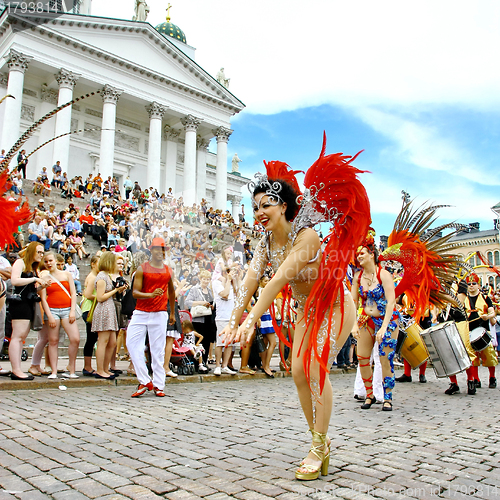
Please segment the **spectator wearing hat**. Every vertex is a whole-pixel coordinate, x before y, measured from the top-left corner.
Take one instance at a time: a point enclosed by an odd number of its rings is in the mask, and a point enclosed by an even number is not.
[[[161,238],[154,238],[150,247],[151,259],[138,268],[134,278],[133,295],[138,302],[127,330],[127,347],[138,379],[140,384],[131,397],[138,397],[142,395],[148,390],[154,390],[156,396],[160,397],[164,396],[165,375],[164,362],[167,322],[175,324],[175,291],[171,271],[163,262],[165,254],[165,241]],[[145,339],[147,333],[148,335],[152,362],[153,380],[149,376],[144,357]],[[170,304],[170,316],[167,312],[167,304]]]
[[[44,204],[44,199],[42,198],[40,198],[36,207],[36,210],[39,212],[46,212],[47,210],[47,209]]]

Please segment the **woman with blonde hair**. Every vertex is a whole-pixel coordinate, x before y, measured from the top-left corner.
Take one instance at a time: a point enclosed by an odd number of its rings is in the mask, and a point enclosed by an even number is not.
[[[68,350],[69,363],[68,364],[69,373],[64,375],[70,378],[78,378],[75,372],[76,358],[78,350],[80,337],[75,315],[76,299],[76,288],[71,274],[67,271],[59,271],[57,268],[55,254],[52,252],[47,252],[44,257],[43,264],[48,272],[48,276],[43,276],[52,278],[52,283],[45,289],[41,290],[40,295],[43,308],[45,312],[49,327],[48,333],[49,349],[49,358],[52,371],[48,378],[57,378],[58,345],[59,341],[59,332],[61,324],[68,336],[70,343]]]
[[[122,293],[127,288],[127,284],[114,288],[110,275],[116,272],[116,255],[112,252],[104,252],[100,258],[98,267],[99,271],[95,280],[95,286],[97,302],[92,319],[92,330],[98,333],[98,339],[96,353],[96,357],[97,369],[95,375],[96,378],[111,380],[116,377],[109,372],[109,367],[114,350],[116,346],[116,333],[118,330],[118,324],[115,306],[113,300],[113,296],[118,293]]]
[[[205,364],[208,358],[212,353],[212,347],[215,342],[216,333],[215,320],[213,316],[214,302],[213,293],[210,286],[211,282],[211,272],[202,269],[199,274],[200,283],[191,288],[185,300],[185,307],[193,312],[194,306],[204,306],[206,314],[194,317],[192,319],[193,324],[197,332],[203,336],[203,340],[202,344],[205,350],[203,357]]]
[[[116,346],[112,356],[109,371],[116,376],[124,373],[116,367],[116,361],[117,357],[118,345],[122,345],[125,341],[125,332],[128,322],[128,318],[121,313],[123,294],[117,294],[113,298],[117,315],[118,327]],[[123,276],[126,263],[126,260],[124,256],[120,254],[116,254],[116,272],[111,274],[111,278],[114,286],[121,285],[127,283]]]
[[[22,346],[30,330],[30,325],[34,318],[34,305],[41,300],[37,293],[50,285],[52,281],[51,277],[39,278],[38,267],[44,255],[44,246],[38,242],[32,242],[25,248],[23,257],[18,259],[12,266],[11,283],[14,288],[13,296],[17,300],[10,299],[9,310],[12,321],[12,334],[9,346],[9,357],[12,367],[11,380],[33,380],[33,375],[25,376],[21,369],[21,358]]]
[[[221,256],[217,261],[213,275],[211,280],[219,279],[223,275],[223,271],[227,271],[231,266],[233,262],[233,247],[230,245],[225,245],[222,250]]]

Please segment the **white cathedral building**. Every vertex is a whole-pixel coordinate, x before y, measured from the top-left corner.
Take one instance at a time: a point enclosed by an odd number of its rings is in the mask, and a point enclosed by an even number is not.
[[[244,108],[244,104],[195,62],[195,49],[187,44],[185,34],[168,20],[155,28],[147,22],[104,18],[91,15],[91,0],[78,0],[72,13],[65,13],[50,19],[28,19],[6,7],[0,17],[0,98],[9,93],[16,99],[6,99],[0,106],[0,149],[9,150],[24,130],[54,108],[84,94],[98,90],[102,93],[78,102],[45,121],[23,147],[29,153],[52,138],[71,131],[85,129],[82,133],[63,136],[42,148],[31,157],[28,164],[28,178],[34,178],[44,165],[49,172],[57,160],[70,177],[100,172],[102,177],[116,176],[122,186],[126,177],[139,182],[142,188],[154,186],[162,193],[171,187],[176,196],[182,195],[186,206],[207,199],[212,206],[225,210],[231,201],[233,218],[237,219],[242,197],[241,189],[249,181],[237,172],[228,172],[227,144],[232,132],[230,118]],[[208,146],[212,138],[217,143],[216,154],[209,152]]]

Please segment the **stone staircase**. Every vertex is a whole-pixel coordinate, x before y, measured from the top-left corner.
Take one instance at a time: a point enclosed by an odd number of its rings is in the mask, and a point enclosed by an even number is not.
[[[61,198],[59,189],[53,187],[52,192],[50,197],[43,197],[47,209],[51,203],[53,203],[57,213],[68,208],[70,201],[66,199]],[[35,207],[42,196],[33,194],[32,190],[33,186],[33,181],[27,179],[23,181],[23,190],[29,202],[30,207]],[[91,271],[90,264],[90,258],[81,260],[76,257],[75,261],[80,271],[80,281],[83,289],[86,278]],[[83,356],[83,347],[86,337],[86,325],[82,318],[78,321],[80,336],[80,347],[78,353],[78,357]],[[99,245],[91,236],[85,236],[85,246],[88,252],[92,255],[101,249]],[[37,332],[30,331],[25,344],[25,347],[30,357],[34,346],[37,340]],[[170,221],[170,226],[174,229],[181,225],[187,231],[193,230],[198,231],[202,231],[204,227],[192,226],[187,223],[179,223],[174,221]],[[90,201],[90,195],[84,195],[83,198],[73,200],[74,206],[83,209]],[[64,335],[64,343],[60,343],[59,356],[63,357],[67,356],[67,348],[69,344],[68,337]],[[220,246],[228,243],[232,243],[232,238],[225,236],[221,241]],[[254,249],[258,241],[251,236],[250,231],[247,231],[247,237],[251,239]],[[26,244],[28,241],[27,225],[23,227],[23,231]]]

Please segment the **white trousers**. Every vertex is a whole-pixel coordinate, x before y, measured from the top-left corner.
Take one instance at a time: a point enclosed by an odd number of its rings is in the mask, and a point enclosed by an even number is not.
[[[381,367],[378,349],[378,342],[375,342],[372,352],[370,360],[370,366],[374,360],[373,383],[372,381],[374,395],[377,401],[384,401],[384,394],[382,380],[382,369]],[[354,387],[354,394],[366,398],[366,391],[360,372],[359,364],[358,364],[355,382]]]
[[[165,385],[165,375],[164,362],[166,338],[166,331],[168,320],[168,314],[166,311],[154,312],[147,312],[135,310],[127,329],[126,340],[127,348],[140,384],[145,385],[151,381],[147,368],[144,355],[146,332],[148,335],[151,355],[153,375],[153,385],[157,388],[163,390]]]

